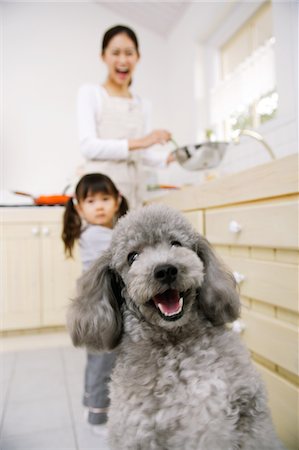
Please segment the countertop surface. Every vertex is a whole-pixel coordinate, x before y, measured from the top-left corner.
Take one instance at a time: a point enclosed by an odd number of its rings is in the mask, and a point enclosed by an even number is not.
[[[298,154],[293,154],[286,157],[272,161],[272,162],[254,167],[245,171],[225,176],[202,184],[197,186],[190,186],[149,201],[146,203],[164,203],[173,207],[185,210],[194,210],[247,202],[294,194],[299,193],[298,182]]]
[[[204,208],[211,208],[219,206],[247,202],[281,196],[295,194],[299,193],[298,180],[298,154],[293,154],[286,157],[237,173],[221,177],[196,186],[190,186],[169,192],[166,194],[147,200],[146,203],[163,203],[178,208],[186,210],[194,210]],[[6,220],[20,214],[21,211],[26,212],[32,217],[56,217],[64,212],[64,207],[58,205],[44,206],[38,206],[31,202],[30,199],[26,203],[23,198],[21,203],[0,202],[0,213]]]

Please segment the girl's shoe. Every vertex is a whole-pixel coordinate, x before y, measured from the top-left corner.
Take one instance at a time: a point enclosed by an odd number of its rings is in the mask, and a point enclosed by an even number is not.
[[[83,413],[84,420],[89,426],[94,434],[104,436],[102,437],[107,437],[108,435],[107,422],[105,421],[104,423],[98,424],[94,424],[90,423],[90,414],[91,412],[89,408],[87,407],[85,407]]]
[[[98,425],[90,425],[90,426],[92,430],[93,434],[100,436],[104,437],[102,438],[107,438],[108,436],[108,428],[106,423]]]

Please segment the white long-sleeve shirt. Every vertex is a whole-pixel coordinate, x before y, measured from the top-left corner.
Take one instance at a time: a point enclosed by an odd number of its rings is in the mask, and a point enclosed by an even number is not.
[[[99,118],[103,103],[103,96],[110,96],[101,85],[85,84],[79,90],[77,102],[77,109],[80,147],[82,155],[88,160],[116,161],[123,160],[127,160],[129,156],[128,139],[106,139],[99,137],[97,133],[96,118]],[[138,150],[141,155],[143,163],[150,166],[165,167],[167,155],[159,149],[154,147],[143,150]],[[151,110],[150,103],[133,94],[132,101],[140,103],[144,118],[144,130],[145,134],[149,133],[151,127],[150,120]]]

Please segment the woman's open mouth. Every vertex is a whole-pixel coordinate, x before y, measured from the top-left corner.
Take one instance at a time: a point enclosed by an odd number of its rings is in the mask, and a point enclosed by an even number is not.
[[[115,70],[118,76],[122,78],[128,77],[127,76],[129,73],[129,69],[127,68],[116,68]]]
[[[164,319],[169,321],[173,321],[178,319],[182,317],[183,313],[184,299],[182,294],[177,290],[175,289],[169,289],[160,294],[155,295],[152,300],[160,315]]]

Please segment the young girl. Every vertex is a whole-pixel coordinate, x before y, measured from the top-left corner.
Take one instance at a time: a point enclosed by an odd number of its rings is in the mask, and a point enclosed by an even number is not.
[[[97,84],[88,84],[82,86],[79,91],[77,104],[80,146],[81,152],[86,160],[83,173],[100,172],[109,175],[128,199],[132,208],[142,203],[144,183],[144,176],[142,176],[142,164],[159,167],[163,167],[174,159],[173,156],[150,148],[155,144],[164,144],[170,140],[171,134],[165,129],[150,130],[150,108],[148,102],[136,95],[131,90],[132,77],[140,57],[138,40],[133,30],[123,25],[118,25],[106,31],[103,37],[100,56],[107,68],[107,77],[103,85]]]
[[[128,205],[126,200],[119,192],[110,178],[100,173],[94,173],[83,176],[77,185],[74,198],[68,201],[64,214],[62,238],[65,246],[65,253],[72,258],[73,248],[78,239],[83,268],[83,272],[87,270],[109,245],[113,227],[118,218],[125,214],[128,210]],[[112,352],[99,354],[88,353],[85,374],[85,386],[83,403],[88,409],[88,423],[92,425],[93,431],[101,433],[101,425],[107,422],[107,412],[109,404],[108,391],[108,384],[116,356]]]

